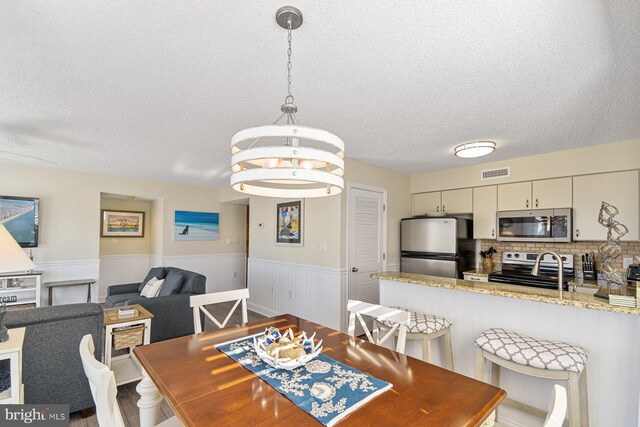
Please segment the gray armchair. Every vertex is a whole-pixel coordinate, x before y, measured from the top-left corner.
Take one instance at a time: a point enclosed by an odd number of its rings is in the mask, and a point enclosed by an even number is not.
[[[191,295],[206,293],[205,285],[206,281],[205,276],[194,272],[173,267],[159,267],[151,270],[144,282],[108,286],[105,307],[114,307],[137,304],[142,306],[154,315],[151,325],[151,342],[161,341],[194,333],[193,315],[189,300]],[[167,277],[171,274],[181,273],[183,280],[176,293],[150,298],[141,297],[140,293],[147,280],[154,276],[160,278]]]

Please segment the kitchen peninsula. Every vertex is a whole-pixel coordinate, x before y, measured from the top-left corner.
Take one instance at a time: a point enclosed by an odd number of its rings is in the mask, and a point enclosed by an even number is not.
[[[638,425],[640,368],[640,341],[637,336],[640,325],[640,309],[614,306],[587,293],[565,291],[560,299],[559,291],[487,282],[474,282],[457,279],[393,272],[373,273],[371,277],[380,280],[380,304],[387,306],[399,306],[425,313],[444,316],[453,323],[452,330],[456,371],[474,377],[475,350],[474,341],[485,330],[491,328],[505,328],[539,338],[569,342],[583,346],[589,351],[588,376],[589,406],[591,425]],[[511,397],[545,409],[552,388],[552,382],[518,375],[512,372],[502,372],[501,385]],[[500,419],[506,425],[541,425],[541,420],[506,407],[500,410]],[[417,344],[407,343],[407,354],[421,358],[421,347]],[[440,351],[434,351],[434,362],[439,363]]]

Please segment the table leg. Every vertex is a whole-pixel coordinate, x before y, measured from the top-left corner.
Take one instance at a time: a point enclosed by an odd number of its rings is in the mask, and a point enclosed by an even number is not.
[[[51,306],[52,306],[52,294],[53,288],[51,287],[49,287],[48,301],[48,305]]]
[[[88,285],[88,292],[87,303],[91,303],[91,288],[92,284],[90,282]]]
[[[153,427],[158,424],[160,417],[160,405],[163,399],[152,380],[150,378],[144,369],[142,369],[142,379],[135,389],[140,394],[140,400],[138,400],[137,405],[139,407],[140,419],[140,427]]]

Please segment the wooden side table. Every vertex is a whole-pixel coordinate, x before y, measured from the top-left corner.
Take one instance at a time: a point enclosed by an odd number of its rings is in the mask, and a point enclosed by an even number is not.
[[[0,394],[0,404],[24,404],[24,394],[22,380],[22,354],[25,332],[25,327],[8,329],[9,336],[9,340],[4,342],[0,343],[0,360],[10,359],[10,377],[11,387]]]
[[[142,379],[142,368],[132,352],[136,345],[127,348],[127,354],[112,357],[112,348],[114,341],[114,334],[123,333],[123,328],[128,327],[132,329],[139,327],[144,328],[142,335],[142,345],[150,344],[151,320],[154,316],[143,307],[137,304],[129,306],[108,308],[104,310],[105,343],[104,350],[104,362],[114,373],[117,386]],[[124,316],[119,316],[119,310],[125,310],[130,309],[136,310],[134,315]]]

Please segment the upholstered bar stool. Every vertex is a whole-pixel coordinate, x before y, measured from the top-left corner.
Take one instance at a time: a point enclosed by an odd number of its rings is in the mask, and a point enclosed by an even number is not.
[[[421,340],[423,344],[423,360],[430,363],[431,361],[431,344],[432,340],[442,337],[442,343],[444,362],[446,368],[453,371],[454,367],[450,327],[453,324],[444,317],[430,315],[417,312],[401,307],[391,307],[394,308],[409,311],[411,315],[410,322],[407,327],[406,340]],[[377,318],[374,325],[381,329],[387,330],[392,326],[389,322],[381,318]]]
[[[568,385],[569,415],[569,427],[585,427],[589,425],[586,365],[588,356],[587,350],[579,346],[562,342],[543,340],[534,338],[503,329],[488,329],[475,341],[476,349],[476,379],[484,381],[486,363],[491,364],[491,384],[499,386],[501,367],[522,374],[540,378],[567,381]],[[545,418],[546,412],[523,403],[507,398],[502,403],[528,413]]]

